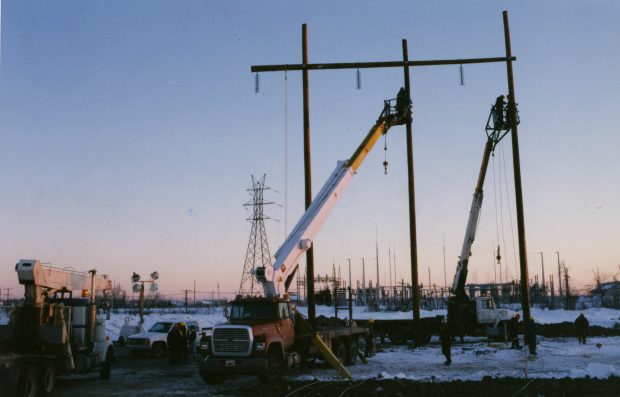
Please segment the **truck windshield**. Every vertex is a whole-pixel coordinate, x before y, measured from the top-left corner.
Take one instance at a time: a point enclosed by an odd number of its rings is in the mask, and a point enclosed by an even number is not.
[[[170,329],[173,323],[171,322],[156,322],[149,330],[149,332],[165,333],[169,332]]]
[[[277,314],[276,305],[269,303],[253,303],[249,304],[233,304],[230,313],[230,321],[241,320],[275,320]]]

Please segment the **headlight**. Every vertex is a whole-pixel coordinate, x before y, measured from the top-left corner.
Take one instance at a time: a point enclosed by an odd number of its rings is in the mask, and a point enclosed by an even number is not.
[[[264,342],[256,342],[255,345],[256,350],[259,351],[264,351],[266,343]]]

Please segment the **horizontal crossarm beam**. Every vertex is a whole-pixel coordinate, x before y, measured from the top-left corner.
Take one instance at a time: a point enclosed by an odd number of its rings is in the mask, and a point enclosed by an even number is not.
[[[516,57],[496,57],[492,58],[479,58],[459,59],[437,60],[401,61],[373,62],[334,63],[310,64],[292,64],[270,65],[256,65],[251,67],[251,72],[266,72],[285,71],[316,70],[345,69],[379,68],[400,67],[419,67],[426,66],[449,65],[488,63],[514,61],[516,61]]]

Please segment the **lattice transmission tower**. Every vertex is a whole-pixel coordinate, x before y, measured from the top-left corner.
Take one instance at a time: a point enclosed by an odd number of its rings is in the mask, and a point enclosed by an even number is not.
[[[264,214],[264,205],[274,204],[264,200],[264,191],[270,189],[265,183],[265,175],[259,179],[255,178],[252,174],[252,187],[246,190],[252,195],[252,199],[243,205],[246,207],[252,207],[252,215],[247,220],[252,222],[252,226],[247,248],[243,271],[238,294],[244,296],[257,296],[262,295],[263,291],[261,286],[257,282],[254,273],[255,268],[263,266],[268,267],[272,265],[272,261],[269,249],[266,233],[264,220],[271,219]]]

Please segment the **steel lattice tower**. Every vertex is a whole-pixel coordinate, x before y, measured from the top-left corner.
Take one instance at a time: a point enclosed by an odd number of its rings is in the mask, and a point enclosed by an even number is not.
[[[272,265],[272,261],[269,249],[264,222],[265,219],[271,219],[264,214],[264,206],[274,202],[264,202],[264,191],[270,189],[265,184],[265,174],[261,179],[257,179],[252,174],[252,187],[246,190],[252,195],[252,199],[243,205],[246,207],[252,207],[252,216],[246,219],[252,222],[252,226],[247,248],[243,271],[238,294],[244,296],[255,296],[262,295],[263,291],[256,281],[254,273],[255,268],[263,266],[268,267]]]

